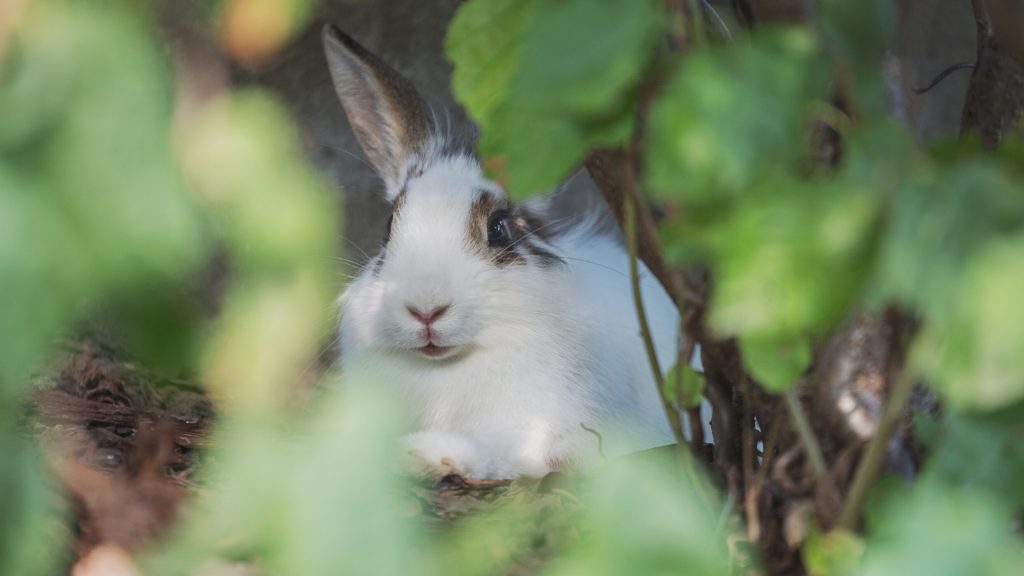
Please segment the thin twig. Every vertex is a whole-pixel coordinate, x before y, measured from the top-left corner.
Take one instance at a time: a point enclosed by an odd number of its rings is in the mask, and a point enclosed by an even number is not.
[[[627,144],[623,170],[624,180],[623,209],[626,241],[629,260],[630,278],[634,303],[644,345],[655,382],[660,400],[676,441],[676,453],[680,464],[705,507],[709,511],[713,510],[711,494],[713,489],[706,485],[705,481],[694,465],[694,458],[688,450],[679,412],[666,396],[664,386],[664,379],[654,346],[653,340],[643,304],[639,272],[637,225],[639,219],[637,182],[635,174],[636,166],[636,154],[635,141]]]
[[[827,474],[826,464],[821,450],[808,419],[793,388],[790,388],[784,395],[787,407],[794,422],[798,436],[805,451],[811,463],[816,482],[820,484]]]
[[[640,281],[637,251],[637,215],[634,170],[635,153],[632,144],[628,144],[624,169],[624,216],[625,232],[629,262],[629,270],[634,304],[646,353],[664,411],[668,419],[677,444],[681,446],[687,444],[683,431],[680,415],[665,394],[663,373],[657,355],[643,303]]]
[[[914,378],[910,370],[904,368],[892,389],[875,436],[871,439],[855,473],[852,484],[838,521],[838,527],[848,530],[854,529],[869,491],[883,465],[891,436],[899,424],[905,406],[913,391]]]
[[[955,72],[966,69],[976,69],[976,63],[972,62],[962,62],[948,67],[942,71],[928,84],[922,87],[921,86],[912,88],[912,90],[915,94],[920,95],[924,94],[933,89],[950,75]]]

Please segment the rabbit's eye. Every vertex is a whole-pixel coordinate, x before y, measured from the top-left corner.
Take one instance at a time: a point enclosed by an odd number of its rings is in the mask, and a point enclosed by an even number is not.
[[[383,238],[383,244],[386,245],[389,241],[394,217],[392,213],[387,220],[385,232]]]
[[[507,222],[508,212],[504,210],[500,210],[493,213],[488,223],[487,231],[488,237],[488,245],[492,247],[504,247],[510,244],[511,240],[511,236]]]

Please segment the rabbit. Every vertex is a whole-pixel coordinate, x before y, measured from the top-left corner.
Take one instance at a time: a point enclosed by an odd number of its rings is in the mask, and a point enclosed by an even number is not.
[[[408,464],[416,474],[437,479],[452,474],[471,480],[535,477],[587,465],[607,456],[674,442],[650,369],[632,299],[627,256],[621,237],[592,215],[567,223],[549,219],[549,197],[513,204],[499,184],[485,176],[469,142],[453,138],[412,84],[336,27],[327,24],[321,36],[335,89],[363,152],[385,183],[385,196],[392,206],[380,249],[341,294],[340,359],[342,381],[364,379],[394,387],[407,402],[415,431],[402,439]],[[642,291],[656,352],[664,365],[676,357],[679,313],[665,290],[641,263]]]

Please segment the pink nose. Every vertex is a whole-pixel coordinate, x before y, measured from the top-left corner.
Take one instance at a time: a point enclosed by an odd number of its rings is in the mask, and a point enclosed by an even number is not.
[[[425,313],[410,305],[406,305],[406,308],[409,313],[420,322],[426,326],[428,326],[448,311],[450,305],[447,305],[436,307]]]

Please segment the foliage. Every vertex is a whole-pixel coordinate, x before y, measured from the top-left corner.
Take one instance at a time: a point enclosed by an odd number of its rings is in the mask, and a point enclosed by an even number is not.
[[[452,23],[447,42],[448,50],[457,64],[453,85],[456,97],[464,103],[473,119],[485,127],[481,149],[498,160],[512,196],[521,197],[553,187],[591,146],[622,143],[632,130],[631,96],[644,69],[642,65],[656,40],[663,21],[653,0],[614,0],[603,3],[598,11],[590,0],[571,0],[564,2],[537,1],[519,2],[470,2]]]
[[[804,557],[814,573],[1008,573],[1019,563],[1021,543],[1012,530],[1013,513],[1024,503],[1021,410],[1024,388],[1024,195],[1020,195],[1024,143],[1010,142],[996,155],[965,141],[925,148],[887,117],[878,67],[891,33],[891,2],[827,0],[810,26],[757,30],[728,45],[696,46],[682,59],[664,50],[672,19],[656,0],[471,0],[460,9],[447,39],[456,95],[482,128],[481,148],[519,199],[550,188],[593,147],[635,143],[643,160],[641,186],[668,209],[659,232],[672,263],[705,262],[717,278],[708,321],[716,336],[738,338],[747,368],[769,392],[786,392],[806,373],[815,345],[853,309],[899,305],[922,321],[906,368],[927,381],[949,411],[918,424],[933,456],[915,485],[890,487],[873,500],[865,537],[835,531],[808,539]],[[287,388],[300,379],[331,326],[336,213],[326,187],[305,165],[289,120],[279,104],[260,90],[227,91],[187,106],[171,97],[188,80],[158,48],[149,15],[131,2],[14,1],[9,24],[0,25],[0,283],[7,295],[0,309],[0,481],[0,574],[51,574],[56,568],[53,529],[62,512],[38,455],[13,427],[30,377],[47,362],[54,341],[104,309],[135,328],[142,348],[184,350],[163,360],[182,371],[195,370],[223,412],[198,499],[170,538],[156,545],[141,561],[148,574],[189,574],[244,560],[274,574],[373,573],[494,573],[516,565],[540,536],[529,528],[553,513],[512,499],[495,514],[442,533],[425,525],[394,472],[390,440],[401,425],[394,398],[380,397],[371,381],[325,391],[307,412],[284,408]],[[732,562],[725,542],[736,533],[730,506],[706,496],[676,466],[620,466],[570,489],[578,510],[544,534],[564,548],[544,569],[553,574],[723,573]],[[312,3],[239,1],[218,4],[209,14],[226,22],[220,42],[243,64],[268,56],[307,20]],[[191,325],[174,295],[216,252],[227,254],[233,273],[222,313],[212,325]],[[818,170],[807,152],[825,123],[843,135],[842,161],[832,170]],[[686,367],[666,379],[680,405],[693,406],[704,382]],[[844,115],[830,99],[846,87],[854,115]],[[262,40],[252,32],[269,19],[280,24]]]
[[[813,540],[812,566],[837,566],[823,550],[834,548],[847,557],[864,557],[869,573],[922,572],[1000,572],[1021,546],[1009,533],[1006,504],[1018,505],[1022,457],[1011,448],[1020,437],[1019,426],[986,426],[983,411],[1010,410],[1024,395],[1024,307],[1013,299],[1024,291],[1024,195],[1020,195],[1020,142],[1010,141],[998,155],[978,148],[970,139],[924,147],[887,116],[881,66],[896,21],[889,1],[856,3],[833,0],[822,2],[815,21],[804,27],[761,27],[726,45],[696,47],[681,61],[654,50],[619,49],[597,78],[580,79],[571,86],[543,81],[529,71],[534,65],[560,69],[569,58],[563,38],[549,38],[545,49],[524,48],[542,37],[523,34],[511,48],[522,52],[506,73],[521,80],[490,96],[492,102],[547,98],[549,109],[537,105],[521,116],[517,134],[508,133],[500,114],[479,108],[471,86],[456,90],[486,134],[482,152],[501,158],[514,193],[542,188],[548,179],[521,188],[520,183],[536,174],[567,173],[586,148],[561,142],[535,160],[518,152],[533,133],[533,149],[540,149],[545,127],[567,122],[557,103],[573,101],[577,87],[587,86],[589,102],[615,102],[624,96],[619,59],[631,59],[633,70],[653,69],[669,80],[658,83],[639,141],[647,190],[668,209],[660,233],[666,255],[677,264],[704,263],[715,272],[709,326],[720,337],[738,337],[746,369],[769,391],[783,392],[798,382],[813,360],[813,348],[852,310],[897,306],[921,319],[906,370],[926,380],[952,411],[934,423],[935,469],[900,503],[878,515],[863,549],[838,533]],[[828,129],[837,131],[843,140],[839,163],[823,171],[810,154]],[[452,38],[483,37],[491,28],[478,21],[462,20],[453,25]],[[576,29],[604,21],[596,1],[573,15]],[[564,2],[534,2],[532,27],[564,9]],[[452,49],[457,74],[471,75],[486,63]],[[978,528],[977,538],[958,535],[958,517]],[[600,141],[597,132],[584,132],[592,143],[626,142],[628,133]],[[476,0],[465,10],[480,13],[499,3]],[[658,34],[668,15],[648,21],[649,34]],[[960,551],[992,551],[991,557],[962,555]],[[835,107],[836,94],[843,94],[845,112]],[[543,62],[530,62],[527,53],[544,54]],[[633,90],[625,95],[645,106]]]

